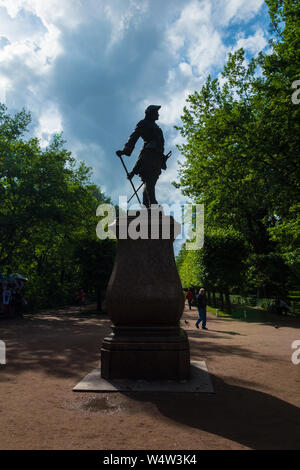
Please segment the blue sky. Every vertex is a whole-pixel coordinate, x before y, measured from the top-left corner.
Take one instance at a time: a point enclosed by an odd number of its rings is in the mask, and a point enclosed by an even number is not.
[[[119,194],[131,195],[131,189],[115,151],[123,146],[138,121],[144,117],[144,109],[150,104],[161,104],[159,124],[163,130],[166,141],[165,151],[173,150],[173,156],[157,185],[157,198],[160,203],[184,202],[184,197],[170,183],[175,180],[181,156],[176,148],[181,139],[173,126],[180,123],[180,117],[187,95],[200,88],[209,73],[216,77],[222,69],[229,51],[244,47],[249,57],[267,47],[269,19],[266,5],[263,0],[61,0],[0,0],[0,101],[5,102],[11,113],[25,107],[33,114],[32,132],[45,147],[54,133],[62,131],[68,147],[76,158],[83,160],[93,169],[93,181],[117,203]],[[129,170],[133,167],[142,142],[138,142],[136,149],[130,158],[125,157]],[[138,185],[138,176],[133,181]]]

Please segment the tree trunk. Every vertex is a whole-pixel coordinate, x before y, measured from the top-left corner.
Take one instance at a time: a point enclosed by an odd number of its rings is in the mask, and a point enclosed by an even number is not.
[[[65,272],[64,259],[62,259],[61,262],[61,267],[60,278],[60,282],[63,283],[65,279]]]
[[[98,313],[101,313],[102,311],[102,296],[101,287],[98,287],[97,292],[97,307],[96,309]]]
[[[213,299],[213,307],[216,308],[216,296],[215,291],[214,289],[212,293]]]
[[[224,299],[223,294],[222,292],[218,293],[220,294],[220,308],[223,312],[224,310]]]
[[[227,288],[225,291],[225,305],[226,313],[231,314],[231,304],[229,291]]]

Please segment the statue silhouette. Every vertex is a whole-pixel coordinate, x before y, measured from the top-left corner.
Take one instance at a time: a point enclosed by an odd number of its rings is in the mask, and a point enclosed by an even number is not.
[[[155,186],[162,169],[166,170],[166,161],[169,155],[164,156],[164,138],[162,130],[155,122],[159,119],[159,115],[158,111],[161,106],[155,105],[149,105],[145,111],[145,118],[138,122],[135,129],[124,146],[123,150],[119,150],[115,153],[120,157],[124,155],[130,156],[134,148],[136,143],[140,137],[145,141],[134,168],[128,175],[128,179],[132,179],[134,175],[138,174],[144,183],[143,200],[143,204],[148,208],[153,204],[158,204],[155,194]]]

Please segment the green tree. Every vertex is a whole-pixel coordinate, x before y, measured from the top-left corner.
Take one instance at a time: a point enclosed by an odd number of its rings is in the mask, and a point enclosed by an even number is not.
[[[299,57],[299,3],[291,0],[268,0],[274,35],[272,52],[247,62],[243,49],[230,54],[220,80],[208,78],[202,89],[189,96],[182,118],[182,125],[178,128],[185,140],[180,149],[186,158],[180,169],[177,186],[194,201],[205,205],[206,215],[205,225],[212,229],[230,227],[241,234],[246,241],[252,253],[248,258],[249,285],[273,290],[278,283],[291,284],[296,281],[299,270],[299,178],[300,174],[299,153],[299,117],[300,107],[292,103],[292,82],[299,77],[300,64]],[[261,275],[261,268],[269,264],[269,274]],[[280,272],[285,272],[288,264],[290,270],[283,280]],[[282,269],[271,269],[272,262]]]
[[[29,275],[28,292],[31,302],[37,306],[50,306],[72,301],[76,289],[82,282],[83,270],[75,253],[78,246],[84,239],[88,243],[94,243],[95,250],[101,250],[101,244],[96,245],[97,241],[95,230],[97,224],[96,209],[99,203],[109,202],[98,187],[91,183],[91,170],[84,163],[76,161],[65,147],[65,143],[60,135],[56,135],[47,149],[41,149],[38,140],[33,138],[26,140],[24,136],[31,119],[30,114],[23,111],[12,117],[8,114],[5,105],[0,105],[0,253],[1,271],[5,273],[20,272]]]
[[[264,221],[269,218],[269,187],[268,174],[271,170],[267,166],[262,170],[262,159],[263,147],[257,135],[259,120],[255,107],[251,106],[251,97],[250,90],[255,79],[255,62],[251,61],[249,65],[244,66],[245,60],[243,49],[231,54],[223,74],[225,83],[222,87],[217,79],[213,80],[209,77],[200,92],[196,92],[188,98],[189,108],[185,107],[182,119],[183,125],[178,129],[187,141],[179,148],[186,158],[180,170],[180,180],[178,186],[182,188],[184,194],[205,205],[206,213],[205,223],[212,227],[232,226],[236,230],[242,233],[257,253],[262,253],[269,249],[269,236]]]
[[[257,85],[259,95],[263,97],[264,105],[264,129],[265,143],[268,147],[273,149],[272,155],[277,169],[272,182],[272,196],[276,202],[274,209],[276,223],[268,229],[272,240],[278,242],[281,252],[291,271],[291,283],[298,286],[300,279],[300,247],[299,243],[300,223],[300,203],[299,199],[300,181],[299,156],[300,150],[300,105],[295,104],[292,100],[292,94],[295,90],[292,86],[295,81],[300,79],[300,6],[299,1],[291,0],[266,0],[269,9],[273,34],[272,47],[272,53],[266,55],[260,54],[259,63],[263,71],[263,81]]]
[[[208,292],[213,294],[215,300],[215,293],[219,292],[221,297],[225,296],[225,306],[227,311],[231,312],[230,290],[234,288],[242,288],[244,281],[244,275],[246,267],[244,261],[246,259],[248,250],[244,240],[239,233],[227,229],[206,230],[203,248],[199,250],[187,251],[184,246],[180,255],[183,260],[179,266],[179,272],[182,282],[185,287],[192,286],[204,286]]]
[[[85,291],[97,295],[97,311],[101,312],[101,305],[113,267],[114,260],[116,249],[116,241],[109,239],[101,240],[85,239],[81,239],[78,244],[75,251],[75,255],[77,262],[80,267],[80,277],[82,285]]]
[[[202,271],[201,258],[199,250],[186,250],[185,244],[183,245],[176,260],[179,274],[182,284],[184,288],[197,287],[202,283]]]

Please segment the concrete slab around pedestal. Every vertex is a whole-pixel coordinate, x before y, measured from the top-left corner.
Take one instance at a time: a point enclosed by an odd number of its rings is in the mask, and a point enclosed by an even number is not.
[[[191,361],[191,376],[188,381],[180,382],[169,380],[145,381],[147,380],[129,380],[125,379],[119,380],[107,380],[102,378],[100,368],[96,368],[79,382],[72,390],[76,392],[158,392],[162,392],[209,393],[214,393],[214,391],[206,365],[205,361]]]

